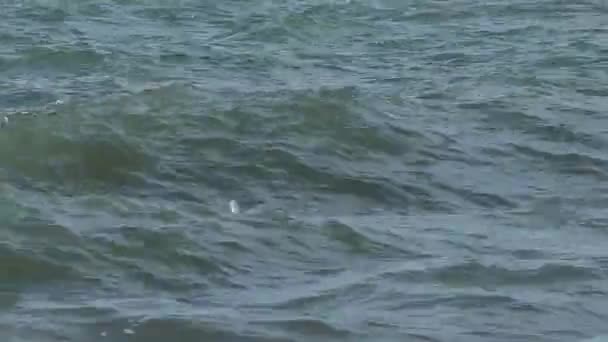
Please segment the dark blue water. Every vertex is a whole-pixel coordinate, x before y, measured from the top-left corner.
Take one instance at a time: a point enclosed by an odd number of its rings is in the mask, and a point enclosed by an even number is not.
[[[608,9],[605,0],[565,1],[410,1],[368,0],[192,1],[130,0],[84,1],[0,0],[0,213],[0,336],[4,342],[59,341],[582,341],[608,334]]]

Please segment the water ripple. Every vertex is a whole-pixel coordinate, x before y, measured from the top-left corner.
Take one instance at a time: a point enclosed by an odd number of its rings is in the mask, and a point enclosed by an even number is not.
[[[606,31],[602,1],[573,2],[516,0],[512,2],[355,0],[293,0],[244,2],[89,0],[76,3],[61,1],[8,1],[0,12],[0,115],[9,119],[0,132],[0,339],[11,341],[160,341],[171,340],[306,341],[310,340],[367,341],[571,341],[605,334],[608,267],[604,256],[607,158],[605,148]],[[231,211],[232,200],[241,210]]]

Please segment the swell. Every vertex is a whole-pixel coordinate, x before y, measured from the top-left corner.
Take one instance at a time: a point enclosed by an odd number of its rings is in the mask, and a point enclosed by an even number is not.
[[[24,119],[0,131],[0,175],[11,184],[1,190],[20,194],[5,209],[18,208],[1,234],[0,254],[12,267],[0,268],[1,283],[17,290],[4,295],[0,291],[0,307],[9,307],[9,319],[25,340],[394,340],[401,334],[412,340],[440,341],[469,336],[471,340],[536,339],[548,326],[564,326],[547,339],[603,325],[581,321],[606,310],[600,307],[605,292],[606,260],[592,257],[593,268],[576,263],[596,251],[560,250],[579,229],[531,229],[530,222],[514,218],[510,209],[528,207],[510,194],[526,177],[551,178],[556,175],[583,178],[601,189],[606,159],[599,153],[607,144],[575,124],[575,104],[559,112],[560,105],[537,113],[520,105],[568,94],[570,78],[563,83],[521,77],[521,65],[557,71],[554,76],[584,77],[565,73],[581,61],[570,50],[556,57],[514,52],[528,51],[521,40],[525,34],[531,42],[546,32],[544,25],[520,23],[542,11],[540,4],[413,3],[407,5],[392,1],[267,1],[244,7],[242,1],[183,4],[181,9],[168,9],[159,1],[148,6],[136,1],[106,1],[81,20],[62,10],[40,15],[37,9],[20,13],[39,23],[81,28],[83,39],[100,45],[79,45],[69,50],[53,37],[38,37],[54,47],[20,49],[22,60],[0,57],[0,69],[17,71],[6,85],[20,89],[0,97],[11,108],[55,96],[59,92],[88,95],[92,100],[64,110],[55,118]],[[478,10],[495,15],[499,29],[479,32]],[[17,74],[32,65],[41,89],[28,90]],[[449,228],[432,230],[436,214],[458,212],[464,221],[447,219]],[[587,193],[558,177],[543,190]],[[516,79],[496,78],[494,88],[472,82],[480,73],[491,79],[501,72],[514,72]],[[601,87],[575,86],[582,98],[600,103]],[[101,20],[86,21],[111,8],[113,25],[100,26]],[[481,159],[474,155],[480,145],[500,146]],[[232,215],[228,200],[236,199],[244,210]],[[386,90],[402,100],[393,106],[385,103]],[[461,89],[469,87],[474,100],[461,101]],[[602,225],[599,202],[596,220],[588,224]],[[599,114],[582,103],[581,113]],[[26,216],[45,217],[42,223],[24,219]],[[116,53],[109,57],[99,46]],[[377,88],[378,79],[391,79]]]
[[[409,175],[406,166],[389,160],[394,157],[409,160],[413,166],[435,161],[447,154],[438,150],[436,155],[428,152],[439,148],[434,140],[423,133],[396,125],[379,123],[356,108],[360,101],[353,90],[338,89],[313,92],[296,92],[264,94],[255,106],[247,107],[248,100],[234,108],[226,110],[212,110],[197,118],[182,117],[191,127],[179,127],[183,134],[168,139],[173,142],[170,152],[162,156],[157,167],[147,175],[163,180],[189,184],[195,182],[203,184],[213,191],[239,191],[230,184],[250,184],[258,188],[265,186],[275,188],[281,184],[290,188],[331,193],[340,193],[391,205],[444,206],[427,189],[414,183],[414,175]],[[395,166],[394,170],[379,171],[373,165],[384,160]],[[458,154],[457,148],[453,145],[451,153]],[[273,95],[278,97],[270,102]]]
[[[564,152],[550,151],[529,145],[524,145],[513,143],[511,146],[513,154],[522,156],[537,165],[546,165],[545,170],[560,174],[592,177],[596,179],[603,180],[607,179],[608,175],[605,170],[608,168],[608,161],[598,156],[594,156],[579,152]]]
[[[25,107],[30,115],[10,115],[10,122],[0,133],[0,158],[4,161],[0,169],[19,186],[34,189],[51,189],[60,193],[82,193],[87,190],[112,191],[120,189],[143,188],[158,167],[167,149],[171,149],[171,138],[190,123],[191,119],[185,116],[183,121],[173,122],[167,113],[173,111],[183,112],[184,106],[191,105],[195,98],[187,87],[170,82],[166,84],[148,84],[142,89],[136,89],[132,83],[120,87],[123,92],[111,96],[102,96],[91,101],[79,99],[51,108]]]
[[[10,290],[17,294],[25,294],[42,289],[52,289],[59,288],[76,290],[95,287],[102,283],[103,276],[95,271],[100,265],[94,253],[90,252],[86,246],[86,239],[83,239],[69,227],[55,223],[43,217],[46,215],[31,209],[20,213],[10,213],[17,217],[4,225],[1,235],[3,241],[0,245],[0,252],[2,263],[0,270],[1,288]]]
[[[247,107],[247,100],[232,109],[209,113],[206,120],[216,131],[204,134],[198,133],[181,138],[178,145],[186,159],[199,166],[190,170],[184,177],[191,179],[209,179],[216,184],[230,184],[238,179],[242,181],[262,179],[274,188],[280,184],[305,191],[319,190],[346,194],[393,206],[400,202],[407,206],[436,210],[448,210],[450,205],[435,193],[448,190],[480,206],[514,207],[511,199],[474,190],[446,188],[434,180],[428,168],[449,161],[476,165],[493,163],[477,160],[464,150],[462,143],[432,130],[416,130],[388,120],[381,123],[376,115],[370,115],[360,88],[348,89],[259,93],[255,107]],[[201,160],[193,160],[186,156],[200,154]],[[382,171],[374,167],[380,163],[387,166]],[[259,120],[264,120],[266,125],[258,125]]]
[[[487,265],[474,261],[445,266],[429,268],[423,271],[414,270],[388,273],[391,278],[398,279],[402,281],[415,281],[420,282],[435,281],[449,287],[468,287],[495,288],[516,286],[521,287],[536,287],[549,286],[556,282],[586,282],[601,279],[606,277],[593,268],[560,263],[545,263],[538,267],[512,269],[497,265]]]
[[[61,264],[37,255],[30,250],[18,250],[11,244],[4,243],[0,245],[0,255],[2,259],[2,267],[0,271],[0,278],[3,288],[18,288],[21,286],[36,283],[41,284],[60,280],[69,279],[74,277],[74,270]]]
[[[145,341],[160,341],[169,340],[179,336],[181,341],[220,340],[232,341],[275,342],[292,341],[294,337],[280,331],[272,331],[251,325],[240,324],[234,321],[233,317],[227,317],[219,311],[216,318],[202,314],[198,317],[175,315],[164,317],[156,317],[152,314],[150,318],[131,320],[124,318],[115,318],[79,326],[80,337],[92,340],[96,340],[103,336],[114,341],[126,341],[134,338]],[[288,327],[287,322],[283,326]]]
[[[105,54],[90,47],[76,47],[68,45],[61,47],[32,47],[18,51],[20,58],[14,58],[6,63],[5,67],[13,73],[17,70],[35,70],[40,73],[49,72],[66,72],[74,74],[90,74],[104,66],[105,58]]]
[[[42,122],[38,121],[31,125],[23,124],[18,127],[4,131],[1,138],[0,157],[3,161],[2,169],[21,186],[50,189],[61,192],[68,191],[80,192],[86,189],[119,187],[138,182],[133,176],[134,172],[145,170],[152,158],[135,142],[128,138],[115,133],[102,126],[99,127],[105,130],[105,134],[71,134],[50,123],[50,127],[38,127]]]

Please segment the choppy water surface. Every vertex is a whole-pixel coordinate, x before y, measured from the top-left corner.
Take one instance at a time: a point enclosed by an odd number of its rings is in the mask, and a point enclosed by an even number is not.
[[[249,1],[1,1],[0,17],[0,110],[10,121],[0,132],[0,338],[9,341],[582,341],[608,333],[608,9],[606,1],[472,1],[309,0]]]

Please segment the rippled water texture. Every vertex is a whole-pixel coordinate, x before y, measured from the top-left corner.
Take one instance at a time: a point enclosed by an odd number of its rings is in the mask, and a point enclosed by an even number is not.
[[[408,1],[384,0],[72,1],[0,0],[0,111],[9,121],[0,131],[0,337],[4,342],[115,341],[596,341],[608,333],[608,137],[608,4],[603,0],[559,1]]]

